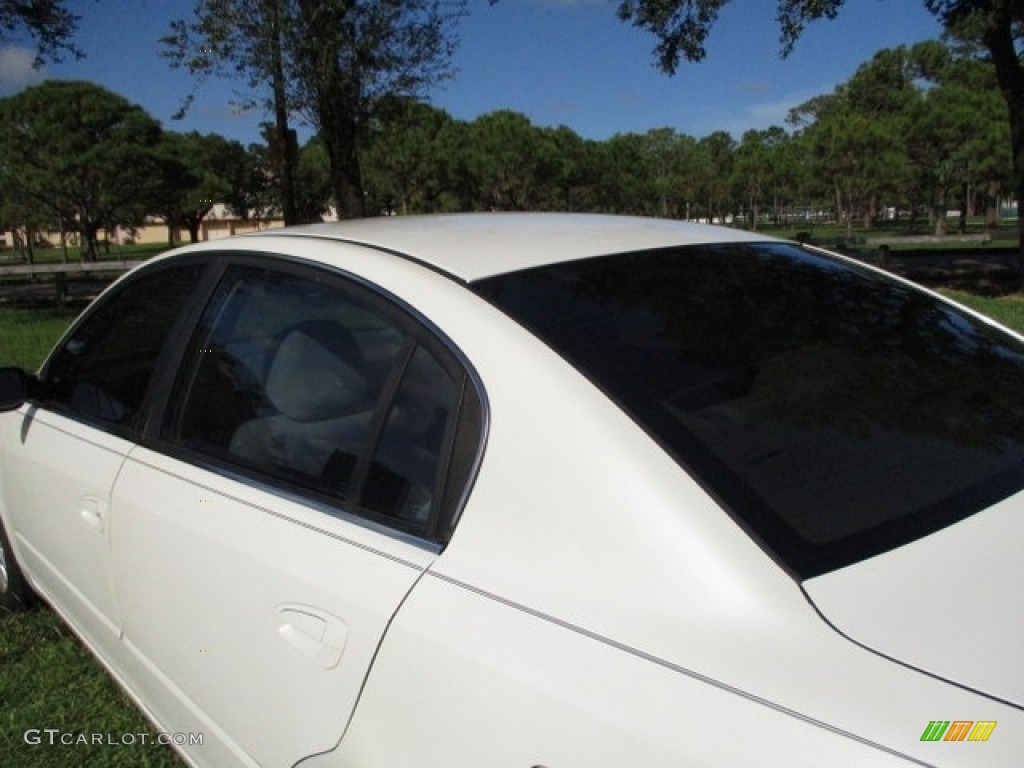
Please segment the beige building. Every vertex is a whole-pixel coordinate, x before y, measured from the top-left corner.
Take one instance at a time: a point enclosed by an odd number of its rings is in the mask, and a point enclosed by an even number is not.
[[[204,218],[199,231],[199,238],[202,242],[239,234],[275,228],[283,226],[283,219],[276,217],[262,219],[258,218],[242,219],[229,213],[224,204],[216,204],[211,212]],[[168,227],[157,217],[149,217],[142,226],[131,228],[118,227],[109,233],[101,229],[99,233],[99,241],[109,240],[111,245],[143,244],[168,244]],[[0,251],[6,251],[19,247],[25,240],[26,232],[0,231]],[[35,232],[36,247],[59,247],[61,243],[61,232]],[[76,232],[66,232],[65,237],[67,248],[78,249],[80,238]],[[177,228],[175,232],[175,244],[182,244],[190,242],[187,228]]]

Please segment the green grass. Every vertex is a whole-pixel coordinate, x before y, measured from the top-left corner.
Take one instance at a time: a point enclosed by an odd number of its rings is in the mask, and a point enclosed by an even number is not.
[[[846,226],[833,223],[799,222],[776,228],[767,224],[760,225],[757,231],[789,239],[796,239],[797,233],[809,233],[813,240],[822,241],[844,240],[849,235],[856,239],[892,237],[890,245],[893,250],[928,250],[947,249],[964,250],[978,248],[1014,247],[1017,243],[1016,220],[1002,220],[995,231],[988,230],[981,218],[973,218],[968,221],[967,235],[991,234],[992,239],[989,243],[959,242],[955,240],[959,233],[957,220],[947,220],[947,241],[919,243],[901,243],[899,237],[906,235],[925,236],[933,234],[933,229],[926,220],[919,219],[912,231],[909,220],[880,221],[872,229],[864,228],[858,221],[849,233]],[[875,250],[877,246],[862,243],[858,249]]]
[[[181,768],[182,763],[170,748],[157,744],[154,729],[124,696],[119,687],[83,648],[74,635],[48,610],[41,608],[16,615],[0,610],[0,765],[21,768],[64,768],[68,766],[106,768]],[[37,730],[42,743],[26,744],[26,732]],[[53,736],[43,733],[44,729],[56,729],[59,733]],[[61,744],[61,740],[81,742],[84,736],[84,743]]]
[[[944,289],[940,292],[954,300],[980,313],[988,316],[1000,323],[1020,333],[1024,333],[1024,294],[1016,294],[1000,297],[986,297],[960,291]]]
[[[60,311],[56,309],[18,309],[2,308],[0,312],[0,366],[17,366],[32,371],[36,370],[49,350],[75,317],[77,313],[70,311]]]
[[[98,254],[99,260],[145,260],[170,249],[166,242],[153,244],[134,244],[121,246],[111,245],[109,251],[101,245]],[[33,253],[33,261],[38,264],[51,263],[62,263],[65,259],[64,251],[59,248],[36,248]],[[0,264],[15,263],[22,263],[22,259],[19,253],[10,248],[0,255]],[[67,251],[67,262],[77,262],[81,260],[81,250],[76,247],[69,247]]]

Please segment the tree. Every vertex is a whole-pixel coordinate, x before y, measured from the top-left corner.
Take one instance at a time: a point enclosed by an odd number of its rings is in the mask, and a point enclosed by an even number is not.
[[[1005,187],[1010,163],[1005,106],[997,89],[992,62],[977,58],[977,46],[952,40],[945,43],[934,41],[879,51],[831,94],[815,97],[791,112],[790,122],[803,128],[801,138],[813,160],[814,176],[831,184],[839,218],[851,223],[853,214],[862,214],[865,226],[871,226],[883,201],[905,203],[913,213],[924,205],[937,234],[946,233],[945,214],[960,198],[961,228],[966,228],[966,216],[976,198],[984,199],[987,216],[995,222],[995,197]]]
[[[294,194],[287,194],[297,163],[297,145],[287,124],[290,116],[301,113],[318,131],[328,156],[334,201],[340,216],[362,216],[366,210],[359,156],[360,144],[365,140],[379,102],[390,94],[415,94],[444,76],[454,47],[453,24],[464,14],[465,0],[390,0],[386,2],[360,2],[356,0],[196,0],[192,21],[176,21],[164,42],[173,64],[201,75],[213,72],[245,74],[253,87],[271,83],[270,105],[275,115],[275,157],[282,157],[282,193],[288,222],[297,217]]]
[[[11,232],[13,239],[13,246],[21,255],[24,262],[29,264],[33,263],[36,234],[41,231],[51,231],[56,228],[55,223],[47,217],[47,213],[20,195],[11,193],[6,184],[0,190],[0,232]]]
[[[985,47],[994,66],[999,87],[1009,111],[1010,141],[1013,163],[1013,189],[1020,207],[1024,204],[1024,60],[1018,52],[1018,45],[1024,37],[1024,4],[1019,0],[924,0],[925,7],[950,31],[960,35],[971,34]],[[720,11],[730,0],[620,0],[617,13],[621,19],[653,33],[658,40],[655,50],[658,66],[667,73],[674,74],[682,58],[696,62],[706,57],[704,42]],[[835,18],[846,0],[777,0],[777,17],[780,26],[783,57],[791,50],[807,23],[822,18]],[[1024,215],[1018,215],[1020,266],[1024,276]]]
[[[779,223],[781,203],[793,194],[798,170],[790,136],[780,127],[774,126],[764,130],[751,130],[744,133],[734,153],[733,182],[738,195],[742,198],[750,216],[750,228],[756,230],[760,219],[763,205],[770,201],[774,223]]]
[[[532,124],[526,116],[509,110],[499,110],[479,117],[470,124],[465,160],[468,171],[478,192],[477,201],[482,208],[493,210],[527,210],[536,207],[538,179],[542,176],[544,164],[550,159],[543,141],[543,132]]]
[[[1017,0],[925,0],[925,4],[955,36],[977,39],[987,50],[993,63],[998,84],[1009,111],[1010,144],[1013,162],[1012,171],[1012,185],[1018,204],[1019,266],[1024,279],[1024,59],[1018,52],[1018,45],[1024,38],[1024,4]]]
[[[392,97],[383,102],[371,127],[371,133],[361,160],[365,166],[367,189],[374,208],[402,214],[445,210],[444,192],[452,186],[459,162],[458,143],[449,141],[454,121],[447,112],[407,97]]]
[[[729,181],[733,173],[735,142],[727,132],[717,131],[701,139],[698,143],[698,149],[701,171],[700,176],[701,182],[697,198],[704,207],[708,222],[724,222],[733,208],[729,187]]]
[[[191,242],[198,242],[202,222],[217,203],[224,203],[231,200],[235,191],[234,187],[244,175],[246,161],[245,150],[239,142],[226,139],[216,134],[181,133],[165,132],[158,150],[162,171],[150,212],[159,215],[168,225],[172,246],[174,229],[181,226],[188,230]]]
[[[769,190],[772,208],[772,219],[776,226],[781,226],[792,213],[794,206],[803,201],[802,195],[805,190],[808,166],[804,145],[799,141],[799,137],[792,135],[779,126],[774,126],[763,132],[769,153]]]
[[[766,137],[761,131],[749,130],[744,133],[736,150],[733,177],[737,192],[745,201],[748,214],[749,229],[753,230],[757,229],[763,197],[770,185],[771,163],[770,153],[765,141]]]
[[[277,131],[272,123],[261,123],[261,133],[264,143],[250,143],[233,166],[230,190],[224,201],[229,211],[244,221],[254,219],[258,221],[281,218],[283,210],[280,174],[282,169],[272,145]]]
[[[906,148],[913,111],[922,96],[915,84],[916,70],[905,47],[881,50],[868,62],[860,66],[854,75],[829,95],[816,97],[792,111],[789,122],[806,125],[805,136],[817,174],[832,187],[838,219],[847,223],[848,232],[852,230],[853,217],[860,214],[867,228],[874,224],[882,199],[896,195],[906,181]]]
[[[66,53],[81,58],[81,53],[75,46],[72,40],[80,17],[68,11],[63,0],[0,0],[0,41],[12,40],[20,33],[26,33],[36,41],[37,51],[36,64],[40,64],[45,60],[60,61]]]
[[[973,189],[978,187],[994,195],[1003,186],[1010,165],[1005,117],[1001,113],[1001,99],[989,89],[957,79],[937,83],[923,93],[909,132],[908,152],[915,177],[929,179],[931,195],[927,201],[931,207],[937,235],[945,232],[944,213],[959,196],[961,232],[966,228],[966,216],[973,206]],[[987,205],[994,208],[995,202],[986,201]]]
[[[367,213],[358,151],[378,107],[386,97],[417,94],[449,74],[448,66],[455,47],[454,26],[464,13],[464,0],[392,0],[388,2],[354,2],[350,0],[298,0],[299,15],[291,29],[290,47],[301,106],[312,121],[325,145],[330,162],[332,187],[339,216],[361,216]]]
[[[281,208],[286,225],[299,223],[295,186],[298,158],[296,134],[290,126],[290,115],[294,107],[294,100],[290,98],[286,68],[286,25],[293,23],[285,0],[196,0],[191,21],[173,20],[169,34],[161,39],[165,55],[175,68],[183,67],[199,77],[200,84],[208,76],[247,76],[249,88],[260,91],[269,83],[270,95],[260,102],[274,114],[273,129],[268,136],[275,177],[278,181]],[[193,94],[189,94],[178,114],[182,116],[190,105]]]
[[[644,136],[642,142],[645,149],[647,170],[652,200],[656,201],[655,211],[659,216],[667,218],[682,218],[691,181],[686,166],[686,151],[693,142],[689,137],[682,137],[672,128],[661,128],[648,131]]]
[[[540,183],[543,207],[550,210],[571,211],[587,210],[593,203],[593,181],[595,173],[597,142],[585,140],[567,126],[562,125],[555,128],[541,129],[541,139],[546,146],[544,153],[546,160],[544,165],[545,175]]]
[[[50,80],[0,101],[0,174],[6,187],[39,205],[82,235],[85,261],[96,260],[98,230],[113,223],[134,224],[141,222],[161,173],[155,150],[161,134],[160,125],[143,110],[120,96],[90,82]]]
[[[322,140],[318,137],[314,137],[300,148],[296,173],[296,202],[299,219],[304,222],[318,222],[329,209],[331,196],[330,169],[326,149]]]
[[[184,207],[194,202],[192,191],[200,182],[200,175],[185,162],[184,144],[188,141],[183,134],[168,133],[161,136],[161,141],[156,150],[156,161],[158,165],[161,183],[151,190],[152,196],[147,202],[147,209],[150,214],[164,221],[167,227],[167,240],[170,247],[177,245],[177,230],[184,225]]]
[[[947,43],[927,42],[916,45],[911,52],[922,76],[933,86],[926,91],[926,96],[940,114],[938,120],[944,124],[959,123],[959,128],[953,134],[947,153],[956,158],[956,173],[961,189],[961,230],[966,225],[966,215],[973,213],[978,201],[984,207],[986,223],[990,228],[996,226],[999,197],[1010,187],[1012,163],[1010,155],[1009,124],[1006,115],[1006,104],[1000,92],[993,65],[977,42],[977,36],[968,34],[969,40],[947,36]]]
[[[650,186],[648,145],[643,135],[632,133],[615,135],[600,144],[597,153],[598,158],[595,176],[595,206],[598,211],[620,214],[639,214],[654,213],[652,209],[657,203]]]

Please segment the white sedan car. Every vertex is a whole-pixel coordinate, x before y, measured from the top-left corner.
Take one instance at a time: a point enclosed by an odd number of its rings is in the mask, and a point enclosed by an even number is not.
[[[60,613],[162,732],[203,735],[176,748],[197,767],[592,768],[711,766],[1010,766],[1024,763],[1024,347],[1019,337],[928,292],[841,257],[752,233],[666,221],[597,216],[483,214],[371,220],[296,228],[189,246],[153,260],[115,283],[73,325],[37,373],[0,371],[0,598],[11,609],[38,595]]]

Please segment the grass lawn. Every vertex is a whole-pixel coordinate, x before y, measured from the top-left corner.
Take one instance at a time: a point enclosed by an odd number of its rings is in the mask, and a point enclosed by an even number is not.
[[[99,261],[110,260],[145,260],[169,249],[168,243],[157,243],[155,244],[134,244],[121,246],[111,245],[109,251],[101,245],[98,255]],[[33,255],[33,261],[38,264],[53,263],[61,263],[65,261],[65,252],[59,248],[36,248]],[[22,263],[20,254],[12,249],[0,254],[0,264],[13,263]],[[76,246],[67,249],[66,258],[67,262],[77,262],[81,260],[81,251]]]
[[[966,234],[971,235],[989,234],[992,239],[987,244],[961,242],[956,239],[959,234],[956,220],[947,220],[947,241],[900,243],[900,236],[927,236],[933,234],[933,230],[925,220],[918,220],[912,229],[908,220],[878,222],[875,227],[867,229],[857,223],[849,233],[845,226],[833,223],[797,222],[781,227],[764,224],[758,227],[758,231],[788,239],[797,239],[797,233],[810,234],[812,241],[825,242],[845,239],[849,236],[861,241],[871,238],[892,237],[891,246],[893,250],[924,250],[1011,247],[1017,244],[1016,220],[1005,220],[993,231],[988,230],[981,218],[973,218],[969,221]],[[861,244],[860,249],[872,250],[877,247]]]
[[[980,296],[960,291],[941,290],[944,295],[980,313],[988,316],[1000,323],[1020,333],[1024,333],[1024,294],[1014,294],[996,298]]]
[[[153,729],[68,629],[44,606],[23,614],[0,613],[0,765],[21,768],[62,768],[66,766],[114,768],[179,768],[182,764],[170,748],[152,744],[123,745],[49,745],[44,733],[41,745],[25,744],[24,733],[30,729],[57,729],[63,734],[102,734],[102,740],[120,740],[123,734],[148,734],[147,741],[156,741]],[[0,365],[17,365],[33,371],[75,315],[54,310],[0,309]],[[946,291],[947,295],[1024,333],[1024,295],[987,299],[963,293]]]
[[[68,766],[106,768],[181,768],[181,762],[170,748],[157,744],[154,729],[124,696],[119,687],[84,649],[73,634],[46,608],[38,608],[21,614],[12,614],[0,610],[0,747],[0,765],[21,768],[64,768]],[[26,731],[30,740],[40,739],[40,743],[26,744]],[[59,733],[52,735],[45,733],[45,729],[56,729]]]
[[[56,309],[22,309],[0,308],[0,365],[21,367],[33,371],[40,365],[45,355],[77,314],[71,311],[60,311]]]

